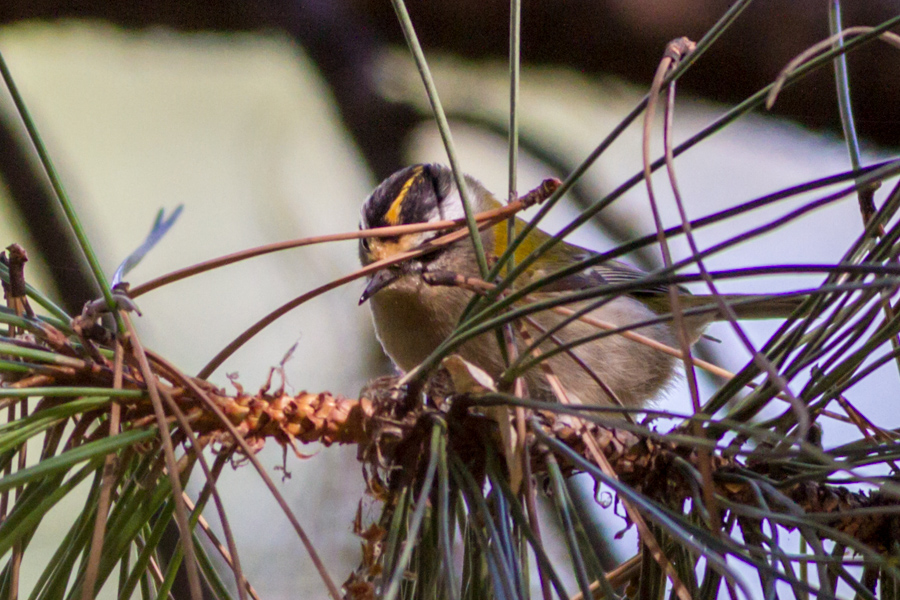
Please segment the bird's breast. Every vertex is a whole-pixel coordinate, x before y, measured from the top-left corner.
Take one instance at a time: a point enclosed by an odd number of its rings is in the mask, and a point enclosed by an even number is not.
[[[459,289],[426,285],[418,275],[409,275],[402,278],[375,294],[370,300],[371,308],[377,337],[388,355],[402,371],[408,371],[424,361],[451,333],[468,301],[470,294]]]

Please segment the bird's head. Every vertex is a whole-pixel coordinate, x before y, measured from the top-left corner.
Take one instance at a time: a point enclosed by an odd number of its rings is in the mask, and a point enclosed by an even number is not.
[[[405,168],[395,173],[382,182],[363,203],[359,228],[363,230],[402,225],[437,222],[464,218],[465,214],[462,202],[450,169],[440,164],[420,164]],[[365,266],[379,260],[390,258],[400,253],[417,247],[441,235],[441,231],[425,231],[394,236],[361,238],[359,244],[360,263]],[[409,273],[421,274],[425,264],[441,253],[443,249],[438,249],[434,252],[383,269],[373,274],[360,300],[362,304],[376,293]],[[476,201],[475,211],[483,210],[496,202],[479,182],[467,177],[467,183]]]

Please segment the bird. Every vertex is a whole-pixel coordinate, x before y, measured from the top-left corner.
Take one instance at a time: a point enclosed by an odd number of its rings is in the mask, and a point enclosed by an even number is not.
[[[623,262],[608,260],[551,281],[533,291],[516,306],[590,290],[598,292],[595,298],[578,300],[567,306],[574,311],[590,307],[584,320],[574,320],[559,328],[566,315],[546,308],[521,319],[512,328],[518,354],[527,351],[530,344],[547,331],[558,330],[532,350],[532,357],[592,336],[596,337],[546,359],[547,368],[532,367],[523,376],[528,395],[538,400],[558,401],[561,387],[567,402],[596,406],[642,407],[657,396],[673,379],[679,361],[671,355],[617,333],[597,337],[598,327],[588,321],[599,321],[619,327],[657,320],[634,329],[635,333],[675,349],[680,347],[673,321],[659,316],[671,314],[670,285],[656,283],[640,284],[649,274]],[[462,280],[481,278],[476,251],[469,237],[371,273],[359,302],[370,305],[376,335],[387,355],[403,373],[417,368],[452,334],[475,293],[469,286],[433,285],[427,274],[450,273]],[[440,164],[416,164],[395,172],[375,188],[361,206],[360,230],[464,218],[463,202],[450,168]],[[561,240],[532,264],[512,284],[513,291],[535,283],[560,270],[597,255],[594,251]],[[800,305],[802,297],[743,294],[723,295],[740,318],[786,318]],[[394,236],[359,238],[359,258],[363,266],[427,244],[443,232],[425,231]],[[497,334],[485,331],[452,351],[496,379],[501,378],[508,365]],[[695,344],[711,321],[725,318],[718,310],[719,303],[710,295],[694,295],[679,287],[681,309],[703,307],[710,309],[685,316],[683,320],[689,343]],[[484,252],[494,260],[507,248],[508,224],[504,221],[480,231]],[[475,178],[465,174],[475,213],[501,207],[501,203]],[[516,253],[517,261],[550,238],[548,234],[534,227]],[[601,299],[604,288],[623,284],[630,289]],[[516,232],[521,230],[525,223],[516,218]]]

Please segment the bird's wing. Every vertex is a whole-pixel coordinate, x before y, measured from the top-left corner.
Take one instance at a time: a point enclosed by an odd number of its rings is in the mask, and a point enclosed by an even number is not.
[[[613,285],[625,285],[638,282],[647,277],[647,273],[626,263],[614,260],[609,260],[602,263],[556,279],[541,287],[542,292],[574,291]],[[525,284],[538,281],[575,263],[597,255],[594,251],[562,241],[556,244],[541,257],[524,275],[520,283]],[[546,242],[551,236],[538,229],[533,229],[516,251],[516,263],[521,263],[528,255]],[[668,285],[650,282],[646,286],[639,286],[626,293],[636,296],[656,296],[668,294]],[[494,251],[498,256],[506,247],[506,222],[494,226],[495,244]],[[520,232],[525,223],[517,219],[516,228]]]
[[[542,287],[542,291],[573,291],[606,286],[635,284],[648,277],[648,273],[621,261],[607,260],[602,263],[565,276],[555,280]],[[548,252],[544,260],[539,262],[544,266],[533,271],[531,281],[546,277],[574,263],[586,260],[597,255],[595,252],[572,244],[561,242]],[[646,283],[626,292],[634,296],[668,294],[668,285],[661,283]]]
[[[607,261],[601,264],[593,266],[555,280],[542,287],[542,291],[570,291],[607,286],[635,284],[646,278],[648,274],[629,265],[615,261]],[[648,283],[631,289],[626,292],[631,295],[655,295],[668,293],[668,286],[660,283]],[[540,274],[546,276],[552,274],[548,272]]]

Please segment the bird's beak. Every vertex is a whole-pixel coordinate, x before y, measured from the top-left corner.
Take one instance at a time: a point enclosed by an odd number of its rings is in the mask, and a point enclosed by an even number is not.
[[[385,268],[374,273],[367,285],[359,300],[360,305],[364,303],[379,291],[401,277],[402,273],[401,271],[389,268]]]

